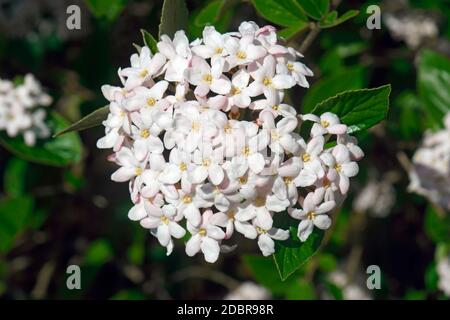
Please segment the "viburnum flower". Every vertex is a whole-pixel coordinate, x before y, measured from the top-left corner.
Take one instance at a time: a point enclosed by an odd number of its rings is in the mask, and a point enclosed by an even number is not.
[[[44,92],[40,84],[32,74],[26,74],[22,84],[14,85],[12,81],[0,79],[0,131],[5,131],[8,136],[13,138],[22,134],[25,142],[29,146],[34,146],[37,139],[44,139],[50,137],[50,130],[45,122],[47,114],[43,108],[49,106],[52,102],[52,98]]]
[[[98,140],[98,148],[112,148],[113,154],[107,158],[121,167],[112,174],[113,181],[128,182],[133,206],[128,214],[131,220],[138,221],[171,253],[179,238],[183,237],[185,225],[191,236],[186,243],[186,255],[193,256],[201,251],[208,262],[216,262],[221,252],[226,253],[237,247],[226,244],[238,233],[256,242],[265,256],[275,253],[275,241],[283,241],[290,237],[289,231],[278,228],[276,216],[290,214],[300,221],[297,236],[304,242],[313,231],[314,225],[322,229],[330,227],[331,219],[328,215],[344,198],[349,188],[349,178],[357,173],[357,161],[364,156],[355,139],[348,135],[348,129],[335,114],[301,115],[284,100],[286,90],[297,84],[308,88],[307,77],[313,73],[299,60],[303,55],[279,41],[274,26],[260,27],[253,22],[243,22],[237,32],[221,34],[213,27],[205,27],[202,38],[189,43],[184,31],[177,31],[172,39],[163,34],[157,44],[158,52],[152,54],[146,46],[131,58],[131,67],[118,70],[124,87],[103,86],[102,90],[110,105],[110,113],[104,123],[106,135]],[[313,129],[305,138],[299,135],[302,124],[311,120]],[[337,143],[334,147],[326,147],[330,138]]]

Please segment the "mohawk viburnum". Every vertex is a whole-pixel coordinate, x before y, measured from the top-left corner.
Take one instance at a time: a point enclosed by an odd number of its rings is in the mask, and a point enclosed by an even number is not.
[[[27,73],[22,84],[16,86],[12,81],[0,79],[0,131],[4,130],[9,137],[15,137],[19,135],[23,135],[25,143],[29,146],[33,146],[36,142],[36,138],[46,138],[50,136],[50,131],[45,122],[46,112],[42,107],[46,107],[51,104],[52,98],[43,91],[40,84],[33,75]]]
[[[279,43],[274,27],[268,26],[260,28],[253,22],[242,22],[238,32],[221,34],[212,27],[205,27],[202,38],[189,43],[184,31],[177,31],[173,39],[163,35],[157,46],[159,52],[152,55],[148,47],[143,47],[139,54],[131,55],[131,67],[118,70],[123,87],[103,86],[103,93],[110,102],[110,113],[105,123],[105,136],[98,141],[98,148],[113,148],[114,154],[109,158],[121,167],[112,175],[112,180],[120,182],[129,181],[131,198],[135,206],[128,212],[131,220],[140,220],[143,227],[148,228],[170,254],[174,245],[173,238],[179,239],[184,236],[186,227],[191,236],[186,245],[186,252],[190,257],[201,251],[207,262],[216,262],[220,252],[230,250],[225,244],[236,232],[250,239],[255,239],[264,255],[274,254],[274,240],[287,240],[289,232],[276,227],[273,222],[274,215],[289,214],[299,221],[299,238],[304,242],[315,227],[327,229],[331,225],[328,215],[349,190],[349,178],[358,173],[357,162],[363,155],[355,140],[347,135],[347,128],[335,114],[325,113],[319,117],[314,115],[299,115],[294,108],[282,102],[286,90],[296,85],[308,87],[306,76],[312,76],[312,71],[299,61],[300,53]],[[301,123],[311,122],[311,138],[303,138],[299,135]],[[337,141],[337,146],[327,148],[326,143],[333,135]]]

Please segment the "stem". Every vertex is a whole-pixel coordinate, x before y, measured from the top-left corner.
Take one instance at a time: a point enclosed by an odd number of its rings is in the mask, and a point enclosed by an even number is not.
[[[310,29],[309,33],[308,34],[303,41],[299,48],[299,52],[303,54],[304,53],[305,53],[314,40],[320,32],[321,29],[318,27],[316,23],[310,23],[309,27]]]

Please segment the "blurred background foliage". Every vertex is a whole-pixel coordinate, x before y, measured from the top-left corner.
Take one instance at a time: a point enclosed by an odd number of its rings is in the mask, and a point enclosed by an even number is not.
[[[200,36],[203,26],[213,25],[221,32],[232,31],[244,20],[255,20],[259,25],[274,24],[290,44],[305,53],[304,61],[315,73],[309,90],[297,89],[292,92],[290,104],[307,113],[319,102],[342,91],[392,84],[391,109],[387,120],[358,137],[366,154],[350,195],[339,212],[335,213],[333,231],[325,236],[325,246],[285,282],[281,282],[272,259],[260,256],[253,243],[244,241],[235,252],[226,255],[214,265],[207,264],[199,257],[187,258],[181,246],[176,246],[173,254],[166,258],[164,249],[139,224],[128,221],[127,214],[130,204],[126,184],[112,183],[109,178],[115,167],[105,161],[106,153],[95,148],[96,140],[103,135],[100,127],[81,132],[82,146],[75,134],[69,142],[72,153],[64,154],[70,163],[62,162],[59,168],[27,161],[0,147],[0,175],[2,183],[0,202],[0,297],[11,299],[123,299],[222,298],[245,281],[254,281],[269,290],[271,297],[291,299],[352,298],[351,284],[364,291],[367,265],[379,265],[382,272],[382,289],[359,293],[377,299],[445,299],[437,288],[436,257],[448,254],[450,245],[450,216],[421,197],[407,192],[408,179],[407,170],[408,163],[426,128],[442,126],[442,115],[450,106],[450,1],[403,0],[375,1],[328,1],[278,0],[189,0],[187,4],[189,11],[189,35],[192,40]],[[34,73],[55,99],[52,109],[62,115],[61,121],[73,122],[107,103],[99,90],[102,84],[118,84],[117,68],[129,64],[129,57],[135,50],[132,44],[142,45],[141,28],[157,37],[162,1],[142,0],[0,0],[0,77],[10,79],[28,72]],[[81,265],[83,290],[67,290],[66,285],[66,267],[72,264]],[[389,22],[388,17],[406,19],[434,26],[424,35],[416,30],[402,30]],[[66,9],[71,3],[81,6],[81,30],[68,30]],[[381,30],[368,30],[366,8],[372,4],[381,6]],[[356,197],[372,183],[376,188],[368,196],[375,203],[370,207],[358,205]],[[301,2],[303,10],[291,6],[293,1]]]

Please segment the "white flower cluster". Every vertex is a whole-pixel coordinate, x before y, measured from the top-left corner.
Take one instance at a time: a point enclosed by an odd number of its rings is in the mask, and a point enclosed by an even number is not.
[[[334,114],[326,113],[319,117],[311,114],[299,116],[294,108],[282,102],[285,90],[297,85],[308,87],[306,77],[313,73],[297,59],[302,55],[293,49],[280,45],[274,28],[270,26],[260,28],[253,22],[243,22],[237,32],[221,34],[212,27],[205,27],[202,38],[190,43],[183,31],[176,32],[173,40],[163,34],[157,46],[159,52],[152,55],[146,46],[139,53],[131,56],[131,67],[118,70],[124,87],[103,86],[102,90],[110,103],[110,114],[104,123],[106,135],[98,141],[98,148],[113,148],[114,154],[109,158],[121,167],[112,175],[112,180],[119,182],[129,181],[131,198],[135,206],[129,211],[129,219],[138,221],[155,235],[170,255],[173,248],[173,238],[181,238],[186,234],[181,222],[184,217],[191,236],[186,245],[186,255],[193,256],[201,250],[207,262],[215,262],[222,251],[231,249],[221,243],[237,232],[250,239],[256,239],[264,256],[274,253],[274,240],[286,240],[289,236],[289,232],[273,227],[273,215],[288,211],[293,218],[300,220],[298,235],[302,241],[306,240],[315,226],[326,230],[332,222],[327,214],[335,207],[336,203],[349,190],[349,178],[357,174],[358,166],[355,161],[364,156],[355,139],[347,135],[347,129]],[[310,139],[305,140],[297,133],[303,121],[311,123]],[[325,144],[331,136],[337,137],[337,146],[326,149]],[[298,187],[303,187],[305,198],[299,192]]]
[[[426,132],[423,139],[421,147],[415,153],[412,159],[412,165],[409,172],[410,183],[409,190],[424,196],[434,203],[439,205],[445,209],[450,210],[450,112],[444,117],[445,128],[436,132]]]
[[[5,131],[9,137],[15,137],[19,135],[23,135],[25,143],[29,146],[35,145],[37,138],[43,139],[50,136],[50,131],[45,122],[46,112],[42,107],[46,107],[50,105],[52,101],[51,97],[43,91],[40,84],[33,75],[27,73],[22,84],[15,86],[13,82],[0,79],[0,131]]]
[[[446,257],[446,258],[440,260],[437,265],[437,272],[439,276],[439,278],[438,285],[439,289],[443,291],[445,295],[450,297],[450,257]]]

